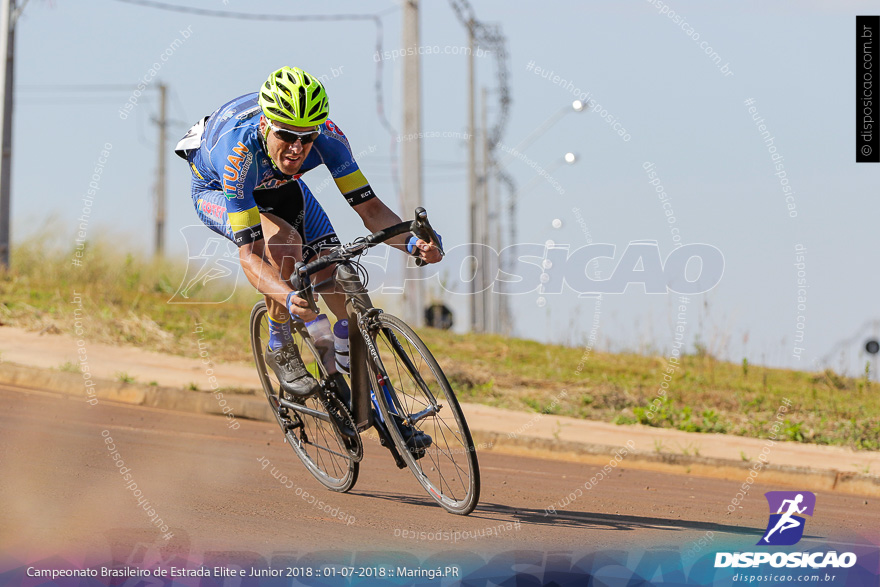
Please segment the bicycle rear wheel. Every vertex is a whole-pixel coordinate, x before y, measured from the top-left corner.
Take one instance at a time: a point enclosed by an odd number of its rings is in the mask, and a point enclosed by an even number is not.
[[[377,316],[370,327],[370,337],[376,352],[370,361],[371,379],[382,417],[402,457],[416,478],[434,500],[449,512],[466,516],[477,506],[480,490],[480,476],[476,452],[468,426],[454,393],[435,358],[414,331],[399,318],[383,313]],[[397,415],[415,428],[430,436],[433,442],[428,448],[409,450],[397,425],[390,424]]]
[[[253,307],[250,319],[251,344],[257,369],[265,394],[288,443],[312,475],[327,488],[339,492],[349,491],[357,481],[360,465],[348,450],[353,441],[347,441],[334,423],[312,415],[289,409],[281,405],[280,398],[282,392],[277,377],[265,362],[265,352],[269,337],[267,309],[264,301],[260,301]],[[319,381],[325,381],[326,373],[310,337],[303,335],[304,330],[294,329],[293,335],[307,369]],[[331,408],[351,420],[346,408],[336,395],[323,390],[305,400],[297,400],[303,407],[325,414]]]

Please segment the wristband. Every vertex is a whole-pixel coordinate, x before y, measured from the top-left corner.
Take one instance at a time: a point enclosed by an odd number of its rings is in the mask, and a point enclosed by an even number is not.
[[[409,254],[414,254],[415,247],[416,243],[419,239],[415,236],[410,236],[406,244],[406,249]]]

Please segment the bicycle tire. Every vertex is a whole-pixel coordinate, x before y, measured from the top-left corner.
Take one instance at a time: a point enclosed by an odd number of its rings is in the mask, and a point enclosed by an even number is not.
[[[431,397],[442,407],[437,412],[424,417],[414,426],[432,437],[433,444],[423,450],[425,455],[417,457],[408,448],[397,426],[387,425],[389,432],[401,456],[413,474],[432,499],[452,514],[465,515],[471,513],[479,502],[480,486],[479,466],[471,433],[456,397],[441,368],[426,345],[410,327],[397,317],[382,312],[370,327],[370,338],[375,351],[369,360],[373,390],[380,390],[384,380],[390,393],[375,393],[383,420],[389,423],[394,413],[402,411],[409,415],[429,409],[433,404]],[[453,458],[457,454],[463,455],[466,463],[467,479],[463,479],[465,468],[457,464]],[[450,478],[445,478],[440,466],[447,461],[451,461]],[[452,413],[452,418],[439,418],[445,409]],[[421,463],[431,463],[431,469],[426,471]],[[393,362],[394,368],[390,373],[388,368]]]
[[[310,473],[323,485],[332,491],[347,492],[355,485],[359,474],[359,462],[351,455],[345,439],[333,418],[329,423],[313,416],[290,410],[280,405],[281,390],[276,376],[266,364],[264,355],[268,333],[266,302],[262,300],[253,307],[250,318],[250,331],[251,345],[258,374],[264,391],[277,421],[291,447]],[[322,380],[327,375],[310,338],[294,333],[304,361],[315,378]],[[330,401],[351,421],[348,411],[335,395],[323,390],[303,401],[304,405],[318,411],[328,411],[321,403]],[[313,440],[318,438],[328,446],[322,446]],[[328,426],[332,434],[332,439],[328,433]]]

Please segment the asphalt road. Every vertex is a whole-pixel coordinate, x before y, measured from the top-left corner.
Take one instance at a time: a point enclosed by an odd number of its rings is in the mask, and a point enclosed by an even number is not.
[[[686,550],[708,535],[714,545],[748,550],[756,542],[767,523],[767,506],[762,492],[779,488],[756,483],[742,506],[727,512],[740,483],[627,469],[624,462],[613,474],[553,516],[545,516],[545,508],[581,486],[600,467],[486,452],[479,453],[484,488],[479,507],[468,518],[448,514],[427,497],[408,470],[397,470],[387,451],[369,441],[357,485],[348,495],[328,492],[308,474],[273,423],[242,421],[240,429],[229,430],[226,419],[104,402],[90,407],[81,400],[49,392],[0,387],[0,502],[5,506],[0,531],[0,552],[23,561],[55,556],[68,558],[114,555],[115,559],[139,561],[152,549],[194,560],[220,552],[267,558],[279,552],[353,551],[431,553],[457,551],[486,554],[517,550],[563,551],[663,547]],[[846,545],[876,542],[880,511],[872,499],[828,493],[818,495],[816,512],[807,529],[808,540]],[[153,514],[144,508],[115,465],[106,440],[108,436]],[[260,465],[261,459],[282,470],[301,492],[286,488]],[[307,502],[306,494],[317,495],[334,515]],[[403,538],[404,532],[429,531],[434,539]],[[155,520],[169,527],[164,535]],[[461,537],[465,531],[486,535]]]

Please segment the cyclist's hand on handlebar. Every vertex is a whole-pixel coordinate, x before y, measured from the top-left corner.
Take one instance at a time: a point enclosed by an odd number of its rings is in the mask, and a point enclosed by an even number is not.
[[[412,235],[407,242],[406,248],[409,253],[422,259],[428,263],[438,263],[442,258],[439,248],[433,244],[425,241]],[[442,246],[442,237],[437,233],[441,248]]]
[[[315,319],[318,316],[310,309],[306,300],[297,296],[292,290],[287,297],[286,307],[292,318],[294,315],[307,322]]]

